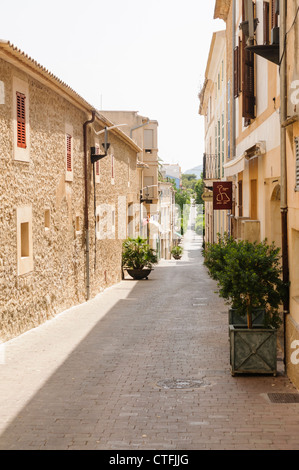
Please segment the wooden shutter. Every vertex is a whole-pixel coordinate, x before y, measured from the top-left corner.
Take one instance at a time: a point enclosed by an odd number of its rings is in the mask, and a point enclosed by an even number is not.
[[[296,163],[295,180],[296,178],[295,184],[297,191],[299,188],[299,137],[296,137],[295,140],[295,158]]]
[[[239,46],[236,46],[234,50],[234,96],[235,98],[238,97],[239,93]]]
[[[255,119],[255,98],[254,89],[255,85],[254,74],[254,53],[247,50],[245,46],[245,38],[243,34],[242,49],[242,117],[249,119]]]
[[[66,163],[67,171],[71,172],[72,170],[72,136],[68,134],[67,135],[67,157],[66,155],[67,160]]]
[[[269,3],[265,1],[263,3],[263,43],[264,45],[268,45],[270,41],[269,40]]]
[[[271,3],[271,29],[272,29],[278,26],[278,16],[276,4],[276,0],[272,0]]]
[[[26,117],[25,102],[26,96],[23,94],[18,92],[16,93],[17,101],[17,146],[22,148],[26,148]]]
[[[246,38],[244,32],[242,35],[242,101],[242,115],[246,120],[245,124],[248,124],[248,119],[255,119],[255,96],[254,92],[255,84],[254,76],[255,72],[254,67],[254,52],[249,52],[246,48]],[[246,18],[245,11],[245,4],[244,0],[242,2],[242,18],[244,22]]]
[[[98,161],[97,160],[95,164],[96,168],[96,176],[99,176],[100,174],[100,162]]]
[[[238,201],[239,213],[239,217],[242,217],[243,215],[243,186],[242,181],[239,181],[238,184]]]

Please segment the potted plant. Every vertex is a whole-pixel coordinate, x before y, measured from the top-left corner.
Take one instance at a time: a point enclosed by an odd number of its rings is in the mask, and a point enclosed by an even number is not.
[[[218,235],[217,243],[213,243],[207,244],[207,248],[203,248],[204,262],[205,266],[208,268],[210,276],[218,282],[222,279],[222,283],[226,283],[226,290],[230,290],[230,279],[227,275],[227,269],[226,262],[231,259],[228,254],[231,247],[237,247],[238,243],[231,237],[225,233],[223,236]],[[237,305],[238,302],[234,302],[234,298],[229,298],[228,303],[230,306],[228,313],[228,317],[229,325],[243,325],[247,323],[246,316],[246,310],[243,309],[243,306]],[[253,325],[264,325],[265,321],[265,309],[253,305],[251,315]],[[238,300],[238,294],[236,298]]]
[[[128,274],[135,279],[147,279],[152,269],[152,266],[158,262],[158,259],[155,250],[152,249],[147,242],[147,240],[140,237],[135,238],[128,238],[123,242],[122,263],[123,268],[127,270]]]
[[[175,246],[171,249],[171,253],[174,259],[181,259],[183,251],[183,248],[180,246]]]
[[[237,241],[226,236],[219,239],[219,247],[209,245],[205,251],[206,258],[205,263],[209,270],[211,277],[217,281],[219,288],[219,295],[230,303],[246,321],[242,324],[229,325],[231,368],[232,374],[239,373],[269,373],[276,374],[277,350],[277,329],[280,325],[279,308],[286,293],[286,287],[281,278],[281,270],[279,249],[273,245],[268,245],[266,241],[259,243],[251,243],[247,241]],[[263,325],[254,323],[253,319],[254,309],[258,308],[264,311]]]

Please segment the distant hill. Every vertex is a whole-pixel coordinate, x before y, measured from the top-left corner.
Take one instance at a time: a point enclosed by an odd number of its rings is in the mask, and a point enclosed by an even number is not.
[[[203,171],[203,165],[199,165],[195,167],[186,171],[184,171],[184,174],[194,174],[196,175],[198,179],[200,179],[202,171]]]

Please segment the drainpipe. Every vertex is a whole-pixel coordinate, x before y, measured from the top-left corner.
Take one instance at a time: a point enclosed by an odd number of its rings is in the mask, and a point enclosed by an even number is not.
[[[282,125],[285,121],[287,116],[286,101],[287,90],[286,89],[286,72],[287,74],[286,54],[284,50],[286,31],[286,6],[287,0],[280,0],[280,55],[281,59],[280,68],[280,93],[281,107],[280,111],[281,127],[281,146],[280,150],[281,156],[281,217],[282,239],[282,259],[283,281],[289,283],[288,245],[288,229],[287,218],[288,214],[287,191],[287,176],[286,153],[286,129]],[[286,368],[286,316],[289,312],[289,295],[283,305],[284,311],[284,364]]]
[[[235,38],[235,33],[236,13],[236,9],[235,0],[233,0],[232,5],[232,77],[230,87],[231,88],[230,93],[232,105],[232,132],[231,153],[231,158],[235,158],[235,100],[233,91],[234,89],[234,60]]]
[[[85,189],[85,195],[84,218],[85,236],[86,254],[85,252],[86,260],[86,300],[89,300],[90,296],[90,289],[89,266],[89,228],[88,205],[88,160],[87,137],[87,129],[88,125],[94,122],[96,113],[93,109],[92,114],[92,118],[83,124],[83,134],[84,156],[84,167]]]
[[[232,49],[231,54],[232,52],[232,73],[230,83],[230,90],[231,116],[231,131],[230,154],[230,159],[235,159],[235,140],[236,112],[235,106],[234,87],[234,66],[235,56],[234,52],[235,46],[235,34],[236,12],[236,7],[235,0],[233,0],[232,5]],[[231,237],[232,231],[232,211],[228,211],[228,232]],[[236,214],[234,209],[233,214]],[[232,183],[234,186],[234,179]],[[230,128],[229,131],[230,133]]]

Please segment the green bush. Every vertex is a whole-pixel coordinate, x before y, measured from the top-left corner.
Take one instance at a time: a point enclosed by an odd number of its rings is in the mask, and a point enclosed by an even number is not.
[[[219,236],[217,244],[207,244],[204,254],[205,258],[204,263],[208,269],[211,277],[217,281],[219,289],[219,295],[230,303],[232,307],[238,310],[241,315],[247,315],[247,322],[248,328],[252,328],[252,309],[259,308],[265,309],[266,313],[267,324],[275,327],[279,326],[280,320],[278,311],[281,304],[287,293],[287,287],[283,282],[281,276],[280,249],[276,248],[274,244],[268,245],[266,240],[260,243],[251,243],[247,241],[237,241],[226,235],[223,237]]]

